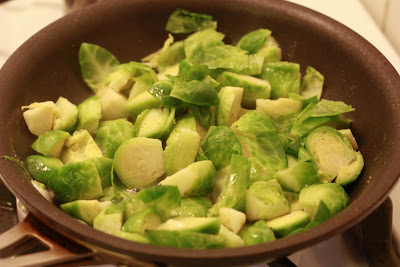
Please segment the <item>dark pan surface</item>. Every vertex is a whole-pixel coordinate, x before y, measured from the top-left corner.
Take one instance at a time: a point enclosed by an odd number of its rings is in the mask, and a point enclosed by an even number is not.
[[[48,202],[37,193],[25,175],[15,164],[4,160],[0,161],[1,176],[8,188],[43,222],[63,233],[101,247],[153,261],[197,265],[228,265],[257,263],[285,255],[328,238],[353,226],[364,218],[383,201],[398,178],[400,171],[399,127],[400,115],[400,78],[388,61],[368,42],[344,26],[318,13],[285,1],[239,0],[206,1],[202,0],[178,1],[137,0],[133,1],[106,1],[72,13],[46,28],[27,41],[6,63],[0,73],[0,155],[19,156],[22,160],[34,152],[29,148],[34,139],[24,124],[20,107],[36,101],[56,100],[60,95],[77,104],[92,93],[82,80],[78,60],[78,52],[81,42],[91,42],[105,47],[117,56],[121,62],[136,60],[160,48],[167,36],[164,27],[168,15],[177,7],[212,14],[219,23],[219,31],[226,33],[226,43],[234,43],[246,32],[260,28],[270,29],[282,48],[284,60],[300,63],[303,72],[308,65],[315,67],[325,76],[324,98],[343,101],[354,106],[357,110],[348,116],[354,120],[352,127],[365,161],[365,168],[360,178],[352,185],[347,188],[351,198],[350,206],[327,222],[306,232],[270,243],[249,247],[197,251],[151,246],[127,241],[101,233],[73,219]]]

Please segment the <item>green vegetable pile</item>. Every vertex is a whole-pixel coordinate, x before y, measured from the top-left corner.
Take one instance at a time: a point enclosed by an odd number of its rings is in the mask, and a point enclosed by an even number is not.
[[[28,157],[26,161],[30,173],[39,187],[46,188],[54,201],[63,211],[101,231],[136,242],[183,248],[209,248],[245,246],[268,242],[306,230],[323,222],[345,208],[349,203],[349,198],[342,186],[352,183],[361,172],[365,163],[349,128],[351,121],[343,116],[354,109],[343,102],[321,99],[324,77],[314,68],[308,67],[303,77],[298,63],[281,61],[281,49],[268,28],[248,32],[234,45],[223,43],[224,34],[216,31],[217,25],[212,16],[177,9],[170,17],[166,25],[166,31],[177,34],[189,34],[181,41],[175,41],[170,33],[161,49],[137,62],[122,63],[110,52],[96,44],[82,43],[79,53],[79,60],[84,81],[95,92],[93,96],[76,105],[61,96],[57,101],[36,102],[23,107],[23,115],[29,129],[37,138],[31,146],[39,154]]]

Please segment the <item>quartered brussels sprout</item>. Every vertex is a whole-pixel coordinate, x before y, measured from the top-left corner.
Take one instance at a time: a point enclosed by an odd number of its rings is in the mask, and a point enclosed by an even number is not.
[[[219,77],[218,75],[218,80],[222,86],[226,86],[243,87],[243,95],[241,103],[245,107],[254,107],[257,99],[266,99],[270,97],[271,86],[268,81],[256,78],[252,76],[233,73],[224,71]]]
[[[99,89],[102,82],[105,77],[114,70],[116,66],[120,64],[117,58],[111,53],[104,48],[94,44],[86,43],[82,43],[79,52],[79,64],[80,62],[82,76],[87,85],[96,93]]]
[[[282,216],[271,220],[267,221],[266,225],[271,228],[277,237],[283,237],[288,235],[297,229],[302,227],[306,225],[310,220],[310,215],[308,212],[304,211],[293,211],[290,213]]]
[[[93,227],[96,229],[106,233],[113,234],[116,232],[120,231],[122,226],[123,220],[123,206],[120,204],[113,204],[108,206],[104,209],[94,218],[93,223]]]
[[[114,157],[115,152],[122,143],[134,137],[134,127],[132,123],[127,120],[123,119],[116,119],[118,120],[104,121],[100,123],[96,135],[96,141],[99,146],[103,152],[105,157],[112,158]]]
[[[54,117],[57,107],[53,101],[48,101],[39,103],[37,102],[31,104],[28,106],[24,106],[20,109],[29,109],[23,112],[23,116],[26,123],[30,132],[35,135],[39,136],[44,133],[52,130]]]
[[[195,160],[200,143],[200,136],[196,129],[196,123],[194,117],[190,115],[186,115],[177,121],[177,123],[174,127],[167,140],[165,149],[163,153],[164,159],[164,165],[167,175],[171,175],[192,164]]]
[[[80,104],[78,106],[78,115],[76,127],[77,128],[74,129],[79,130],[83,129],[88,131],[89,133],[94,134],[96,133],[99,123],[99,122],[102,117],[101,108],[101,104],[100,100],[98,96],[94,96],[87,99]]]
[[[222,224],[231,231],[236,234],[241,230],[244,225],[246,221],[246,214],[235,209],[231,208],[222,207],[219,211],[219,217],[221,221]]]
[[[218,23],[212,19],[214,18],[210,15],[193,12],[178,8],[170,15],[167,22],[165,27],[166,31],[174,33],[192,33],[201,30],[210,28],[211,29],[216,29]]]
[[[96,95],[99,97],[101,104],[101,111],[102,119],[107,120],[112,120],[122,118],[126,118],[128,115],[128,113],[124,107],[125,107],[127,100],[125,96],[120,93],[115,91],[108,87],[106,87],[99,90]]]
[[[56,115],[53,122],[53,127],[51,127],[55,130],[60,130],[68,132],[72,132],[75,128],[75,125],[77,121],[78,111],[77,106],[71,103],[68,99],[62,97],[58,97],[60,98],[56,101],[57,111],[55,115]]]
[[[47,186],[49,181],[50,177],[56,178],[58,175],[63,164],[58,158],[47,157],[40,155],[32,155],[28,156],[26,160],[28,169],[31,174],[38,182],[42,183]]]
[[[103,157],[103,153],[97,145],[92,137],[87,130],[81,130],[75,132],[72,136],[68,137],[65,143],[65,148],[61,158],[64,164],[65,163],[81,161],[92,158]]]
[[[59,130],[54,130],[42,134],[34,141],[31,147],[36,151],[40,153],[45,156],[53,157],[58,158],[60,155],[64,147],[64,145],[68,137],[71,135],[67,132]]]
[[[94,163],[98,172],[101,182],[102,188],[104,189],[111,186],[112,185],[111,178],[112,168],[113,164],[113,160],[109,158],[103,157],[100,157],[96,158],[92,158],[87,160],[90,161]]]
[[[222,224],[218,233],[218,236],[222,237],[224,241],[224,247],[230,248],[233,247],[240,247],[245,245],[245,244],[242,238],[238,235],[223,225]]]
[[[232,154],[229,175],[225,182],[221,192],[216,202],[210,211],[211,214],[215,216],[219,214],[219,210],[223,207],[232,208],[236,209],[240,211],[244,211],[246,204],[246,191],[243,189],[248,187],[250,171],[250,162],[245,157],[236,154]]]
[[[235,87],[227,86],[222,88],[220,92],[218,93],[219,101],[216,112],[216,124],[219,126],[231,126],[233,122],[235,122],[238,118],[241,107],[241,103],[243,94],[243,87]]]
[[[189,165],[183,169],[177,172],[172,175],[167,177],[158,184],[163,185],[170,185],[177,186],[179,190],[182,197],[189,196],[207,196],[212,190],[214,183],[215,175],[216,171],[214,166],[212,162],[208,160],[203,161],[195,162]]]
[[[161,177],[165,172],[163,161],[163,153],[161,140],[142,137],[135,137],[121,144],[115,153],[114,158],[114,164],[113,162],[114,169],[122,183],[129,188],[141,188],[146,187],[155,183],[157,179]]]
[[[93,221],[96,216],[104,209],[108,206],[111,205],[111,201],[101,202],[97,201],[99,200],[77,200],[70,202],[59,205],[62,210],[70,215],[75,218],[81,220],[90,225],[93,225]]]
[[[275,236],[273,232],[269,226],[267,226],[265,221],[264,220],[260,220],[251,225],[249,225],[244,228],[239,234],[242,238],[243,239],[246,246],[260,244],[273,241],[276,240]]]
[[[135,136],[142,137],[154,138],[158,139],[163,140],[168,136],[173,126],[175,117],[175,109],[163,108],[165,109],[148,109],[142,112],[137,118],[134,125],[133,130]]]
[[[300,94],[300,68],[299,64],[295,63],[287,62],[277,62],[273,63],[266,63],[263,67],[261,77],[269,82],[271,86],[271,99],[276,99],[282,97],[288,97],[290,92]]]
[[[242,155],[242,150],[241,145],[239,140],[235,133],[227,126],[212,126],[209,131],[206,137],[202,143],[203,152],[206,157],[213,162],[214,166],[218,169],[228,166],[231,162],[231,154],[237,154]]]

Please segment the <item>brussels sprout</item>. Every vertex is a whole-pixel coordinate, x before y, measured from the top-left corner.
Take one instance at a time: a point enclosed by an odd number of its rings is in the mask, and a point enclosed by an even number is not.
[[[143,202],[141,200],[134,198],[134,196],[132,197],[127,197],[122,199],[122,202],[121,202],[124,208],[124,222],[134,214],[146,209],[147,208]],[[114,191],[115,193],[115,188]]]
[[[146,65],[138,62],[131,61],[131,62],[119,65],[103,79],[100,88],[96,94],[100,91],[106,88],[111,89],[116,92],[121,92],[126,89],[130,89],[135,81],[135,77],[147,76],[155,82],[158,81],[157,75],[153,69]]]
[[[294,163],[291,167],[289,163],[288,169],[283,169],[278,171],[275,177],[279,182],[283,189],[288,191],[295,192],[300,192],[301,189],[306,186],[319,182],[318,169],[315,164],[303,161],[298,161],[294,158],[288,155],[288,159],[294,159]]]
[[[32,156],[28,156],[26,160],[29,171],[32,175],[38,182],[42,183],[47,186],[48,184],[48,180],[52,177],[57,177],[60,170],[63,165],[63,163],[57,158],[47,157],[39,155],[30,155]]]
[[[100,123],[96,134],[96,141],[99,146],[104,153],[104,157],[113,158],[116,150],[122,143],[134,137],[134,127],[132,123],[124,119],[118,119],[116,120],[108,121],[104,121]]]
[[[196,123],[194,117],[190,115],[188,115],[178,120],[167,140],[165,149],[163,153],[164,159],[164,165],[167,175],[171,175],[186,167],[195,161],[195,158],[199,147],[200,141],[200,136],[196,130]]]
[[[75,125],[77,121],[78,111],[77,107],[65,98],[61,97],[59,97],[59,98],[55,104],[56,104],[57,108],[57,114],[54,119],[53,126],[53,130],[62,130],[68,132],[70,132],[74,130]]]
[[[144,206],[148,208],[153,208],[157,212],[163,222],[170,218],[171,211],[175,209],[180,205],[181,197],[178,188],[175,186],[153,186],[141,190],[136,194],[135,194],[134,198],[143,202]]]
[[[333,183],[325,183],[323,184],[316,184],[305,187],[300,191],[299,199],[298,203],[305,211],[309,212],[312,218],[316,215],[320,201],[323,201],[328,208],[330,212],[330,217],[336,214],[342,210],[348,205],[350,201],[349,197],[345,191],[340,185]]]
[[[71,135],[67,132],[59,130],[54,130],[42,134],[34,141],[31,147],[36,151],[42,154],[42,155],[57,158],[59,157],[64,147],[64,145],[68,137]]]
[[[96,133],[99,123],[100,119],[102,118],[101,109],[101,104],[100,100],[98,96],[92,96],[94,97],[87,98],[85,101],[78,105],[78,116],[77,121],[76,130],[86,129],[89,133],[94,134]]]
[[[98,230],[102,231],[109,234],[113,234],[113,233],[121,230],[123,219],[123,209],[122,205],[118,204],[113,204],[109,206],[108,206],[104,209],[94,218],[93,223],[93,227]]]
[[[239,72],[244,70],[248,68],[249,64],[249,58],[246,51],[231,45],[220,45],[216,46],[205,48],[202,53],[197,54],[196,58],[190,59],[188,58],[189,62],[196,64],[202,64],[207,66],[211,69],[218,69],[218,68],[230,70],[234,72]]]
[[[293,211],[290,213],[282,216],[271,220],[267,221],[266,225],[271,228],[277,237],[283,237],[288,235],[294,231],[295,230],[304,226],[308,223],[310,219],[310,215],[308,212],[302,211]]]
[[[60,208],[65,212],[75,218],[81,220],[90,225],[93,225],[93,221],[96,216],[104,209],[108,206],[111,205],[111,201],[104,202],[100,202],[97,200],[78,200],[66,203],[60,205]]]
[[[116,66],[120,64],[118,60],[115,56],[105,49],[97,45],[92,44],[88,43],[82,43],[80,47],[79,54],[79,61],[81,69],[82,76],[87,85],[96,93],[98,91],[102,81],[108,74],[114,70]]]
[[[193,12],[188,11],[183,9],[177,8],[169,17],[165,29],[166,31],[174,33],[192,33],[201,30],[210,28],[211,29],[216,29],[217,25],[217,21],[213,21],[213,17],[210,15]]]
[[[208,67],[204,65],[202,65],[192,64],[184,60],[180,61],[178,77],[182,80],[182,81],[187,82],[194,80],[202,81],[208,75],[209,71]]]
[[[108,87],[99,90],[96,95],[99,97],[101,104],[101,114],[103,120],[112,120],[122,118],[126,118],[128,115],[128,113],[124,107],[127,101],[125,96],[115,91]]]
[[[242,97],[243,93],[243,87],[233,87],[227,86],[222,88],[220,92],[218,93],[219,101],[216,112],[216,124],[219,126],[230,126],[238,119],[241,106]]]
[[[113,166],[119,178],[123,184],[129,188],[136,188],[134,187],[142,188],[152,184],[165,173],[163,161],[163,155],[162,144],[160,140],[143,137],[135,137],[121,144],[115,153]]]
[[[209,129],[208,133],[202,144],[204,154],[207,158],[213,162],[214,166],[218,169],[225,167],[229,165],[231,161],[231,154],[241,154],[242,152],[241,145],[239,140],[236,135],[229,127],[225,126],[214,126]]]
[[[246,75],[257,75],[261,74],[264,61],[264,57],[262,54],[256,53],[258,54],[249,54],[248,57],[248,67],[243,69],[239,72],[239,74]]]
[[[348,140],[352,146],[354,150],[358,150],[358,145],[354,136],[351,130],[349,129],[342,129],[338,131],[345,136]]]
[[[179,231],[180,232],[195,232],[211,234],[216,234],[219,232],[221,224],[219,218],[213,217],[180,217],[176,218],[170,219],[160,225],[155,229],[158,230]]]
[[[95,199],[103,195],[103,191],[101,185],[101,181],[94,163],[90,161],[82,161],[78,162],[73,162],[66,164],[61,167],[58,176],[50,176],[48,182],[48,186],[54,193],[56,198],[62,203],[70,202],[76,200],[88,200]]]
[[[282,56],[282,52],[280,47],[276,46],[271,46],[269,47],[264,47],[259,50],[256,55],[262,56],[264,65],[265,64],[268,63],[272,63],[281,61]],[[261,69],[259,74],[263,71]]]
[[[263,113],[256,111],[249,111],[238,120],[231,126],[232,130],[237,134],[242,146],[243,155],[248,158],[253,157],[257,159],[262,165],[264,169],[279,169],[287,167],[287,159],[282,145],[278,136],[277,131],[271,119]]]
[[[253,225],[247,226],[241,230],[239,234],[242,238],[243,239],[246,246],[260,244],[267,242],[270,242],[276,240],[275,236],[272,230],[267,226],[265,221],[261,220],[257,221]]]
[[[150,244],[150,240],[145,236],[138,233],[133,233],[122,231],[118,231],[118,230],[112,233],[115,236],[128,240],[140,243],[146,244]]]
[[[301,95],[307,98],[315,96],[319,99],[321,99],[322,92],[323,90],[324,76],[311,66],[308,66],[306,70],[306,75],[304,76],[302,80],[301,91]]]
[[[186,197],[181,199],[181,206],[171,211],[171,217],[206,217],[208,209],[212,207],[212,203],[211,202],[208,198],[204,197]]]
[[[341,128],[348,128],[351,121],[343,117],[343,114],[350,112],[355,110],[351,106],[344,103],[340,101],[332,101],[323,99],[316,104],[310,104],[305,108],[302,111],[297,117],[293,124],[291,132],[293,136],[297,135],[302,136],[306,135],[315,129],[321,126],[325,125],[340,129]]]
[[[221,236],[209,234],[194,232],[181,232],[177,231],[157,230],[150,230],[146,232],[146,236],[150,239],[152,244],[163,246],[181,248],[205,249],[206,248],[220,248],[224,246],[224,240]]]
[[[341,168],[349,165],[356,160],[357,155],[349,142],[342,134],[332,127],[326,126],[322,126],[312,131],[305,140],[305,147],[314,159],[317,166],[333,180],[338,174]]]
[[[271,87],[268,81],[260,79],[247,75],[243,75],[224,71],[218,78],[218,80],[222,86],[228,86],[243,87],[243,97],[241,102],[243,106],[248,107],[254,107],[255,103],[256,103],[256,99],[264,99],[270,97],[270,93]]]
[[[240,211],[244,211],[246,203],[246,191],[243,189],[248,187],[250,171],[250,162],[245,157],[236,154],[232,154],[231,161],[230,170],[229,175],[225,182],[224,186],[220,194],[216,203],[210,211],[212,215],[218,215],[220,208],[224,207],[236,209]]]
[[[214,87],[204,82],[195,80],[189,82],[185,82],[178,79],[177,78],[174,82],[173,88],[170,94],[170,96],[177,98],[187,103],[192,104],[204,106],[216,106],[219,100],[218,95]]]
[[[50,101],[40,103],[36,102],[29,105],[30,106],[25,106],[21,107],[22,110],[29,109],[23,112],[23,116],[26,123],[30,132],[35,135],[39,136],[44,133],[52,130],[54,116],[56,111],[57,107],[54,102]]]
[[[211,199],[214,204],[217,202],[218,197],[221,193],[223,189],[230,172],[230,165],[217,171],[215,178],[213,189],[210,196]]]
[[[271,31],[267,29],[259,29],[248,33],[241,38],[237,44],[238,47],[249,52],[250,53],[255,53],[262,47],[266,44],[271,34]]]
[[[310,222],[304,227],[304,230],[306,230],[318,225],[327,220],[331,217],[333,216],[330,209],[325,203],[323,200],[321,200],[318,205],[314,216]],[[290,235],[294,233],[297,231],[293,231]],[[299,229],[300,231],[302,230],[300,229]]]
[[[134,135],[140,137],[156,138],[162,140],[164,140],[169,134],[173,126],[175,117],[175,109],[169,109],[166,108],[162,109],[148,109],[142,112],[137,118],[134,125],[133,130]]]
[[[81,161],[92,158],[103,157],[103,155],[100,149],[95,142],[92,137],[87,130],[81,130],[75,132],[72,136],[68,137],[65,143],[65,148],[62,155],[62,159],[63,163],[65,163]]]
[[[98,157],[100,158],[93,158],[88,160],[88,161],[92,161],[96,166],[99,176],[101,180],[101,184],[103,189],[107,187],[111,186],[111,176],[113,161],[112,159],[103,157]]]
[[[161,108],[163,104],[160,100],[154,97],[148,92],[144,92],[140,94],[133,98],[128,100],[124,105],[124,109],[134,118],[147,109],[152,109]]]
[[[225,35],[212,29],[204,29],[206,30],[199,31],[187,37],[184,41],[184,50],[186,57],[189,61],[189,62],[197,57],[201,56],[206,48],[223,45],[222,39],[223,39]]]
[[[244,225],[246,221],[246,216],[244,213],[231,208],[222,207],[219,211],[219,217],[221,221],[222,224],[231,231],[236,234],[241,230]]]
[[[340,168],[337,176],[335,180],[335,183],[340,184],[338,185],[344,186],[351,183],[357,179],[361,172],[364,166],[364,162],[363,157],[360,152],[356,152],[357,157],[356,160],[349,164],[348,166],[344,166]]]
[[[195,162],[183,169],[170,176],[167,177],[158,184],[163,185],[173,185],[177,186],[179,190],[182,197],[187,196],[205,196],[209,194],[213,188],[216,171],[214,166],[212,162],[208,160],[203,161]]]
[[[282,97],[288,97],[290,92],[300,94],[300,68],[299,64],[295,63],[287,62],[276,62],[272,63],[266,63],[263,67],[261,75],[262,79],[266,80],[270,83],[271,87],[271,99],[276,99]]]
[[[220,230],[218,233],[218,236],[222,237],[224,241],[224,247],[230,248],[233,247],[241,247],[245,245],[243,239],[235,233],[223,225],[221,225]]]
[[[289,202],[285,197],[281,189],[278,189],[276,185],[267,181],[261,181],[253,183],[247,190],[246,195],[246,216],[249,221],[263,220],[267,220],[289,213],[291,209],[291,206]]]
[[[157,228],[161,223],[161,220],[159,216],[153,208],[149,208],[142,210],[135,213],[128,218],[125,222],[122,227],[122,230],[128,232],[134,232],[139,233],[143,235],[145,234],[145,231]]]

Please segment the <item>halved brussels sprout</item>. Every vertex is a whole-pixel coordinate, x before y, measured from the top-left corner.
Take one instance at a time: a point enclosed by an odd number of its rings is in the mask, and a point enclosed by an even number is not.
[[[104,48],[97,45],[92,44],[88,43],[82,43],[80,47],[79,54],[79,61],[81,69],[82,76],[87,85],[96,93],[99,90],[101,83],[106,76],[114,70],[116,66],[120,64],[118,60],[114,55]]]
[[[271,87],[271,99],[276,99],[282,97],[288,97],[290,92],[300,94],[300,68],[299,64],[290,62],[276,62],[272,63],[266,63],[263,67],[262,73],[261,75],[262,79],[266,80],[270,83]]]
[[[57,158],[59,157],[64,147],[64,145],[68,137],[71,135],[67,132],[59,130],[54,130],[42,134],[34,141],[31,147],[36,151],[46,156]]]
[[[225,126],[212,126],[203,142],[202,146],[204,154],[207,158],[213,162],[214,166],[218,169],[228,166],[231,162],[231,154],[237,154],[241,155],[242,151],[240,142],[236,135],[229,127]]]
[[[357,156],[356,160],[351,163],[347,166],[345,166],[341,167],[335,180],[335,183],[340,184],[338,185],[344,186],[351,183],[357,179],[361,172],[364,166],[364,162],[363,157],[359,151],[355,153],[357,154]]]
[[[242,87],[243,89],[242,105],[246,107],[254,107],[257,99],[265,99],[270,97],[271,86],[268,81],[260,79],[247,75],[243,75],[224,71],[218,78],[218,80],[222,86],[227,86]]]
[[[64,164],[65,163],[81,161],[92,158],[103,157],[103,153],[97,145],[92,137],[87,130],[81,130],[75,132],[72,136],[68,137],[65,143],[65,148],[61,158]]]
[[[349,166],[353,161],[356,161],[357,155],[348,140],[342,134],[332,127],[326,126],[322,126],[312,131],[307,137],[305,141],[305,147],[314,159],[317,166],[330,177],[330,181],[334,179],[338,174],[341,168],[345,166]]]
[[[175,117],[175,109],[173,108],[171,109],[165,108],[163,109],[148,109],[142,112],[137,118],[134,125],[133,130],[135,136],[142,137],[154,138],[158,139],[163,140],[168,136],[173,126]]]
[[[113,158],[115,153],[115,152],[122,143],[134,137],[134,127],[132,123],[127,120],[123,119],[119,119],[115,120],[109,121],[104,121],[100,123],[96,134],[96,141],[97,143],[104,153],[104,157]]]
[[[350,199],[343,187],[337,184],[333,183],[324,183],[322,184],[316,184],[305,187],[300,191],[298,205],[306,211],[310,213],[312,219],[316,215],[320,202],[323,201],[325,205],[326,205],[330,212],[330,217],[336,214],[349,205]]]
[[[315,96],[319,99],[321,99],[322,92],[323,90],[324,76],[311,66],[308,66],[306,70],[306,74],[303,78],[302,80],[301,91],[301,95],[307,98]]]
[[[182,197],[187,196],[204,196],[208,195],[211,191],[213,187],[215,178],[216,171],[214,166],[212,162],[208,160],[203,161],[195,162],[189,165],[185,168],[179,171],[172,175],[167,177],[158,184],[163,185],[172,185],[177,186],[179,190]]]
[[[135,137],[121,144],[115,153],[114,160],[114,169],[122,183],[129,188],[142,188],[151,185],[165,173],[163,161],[163,155],[162,144],[160,140],[143,137]]]

